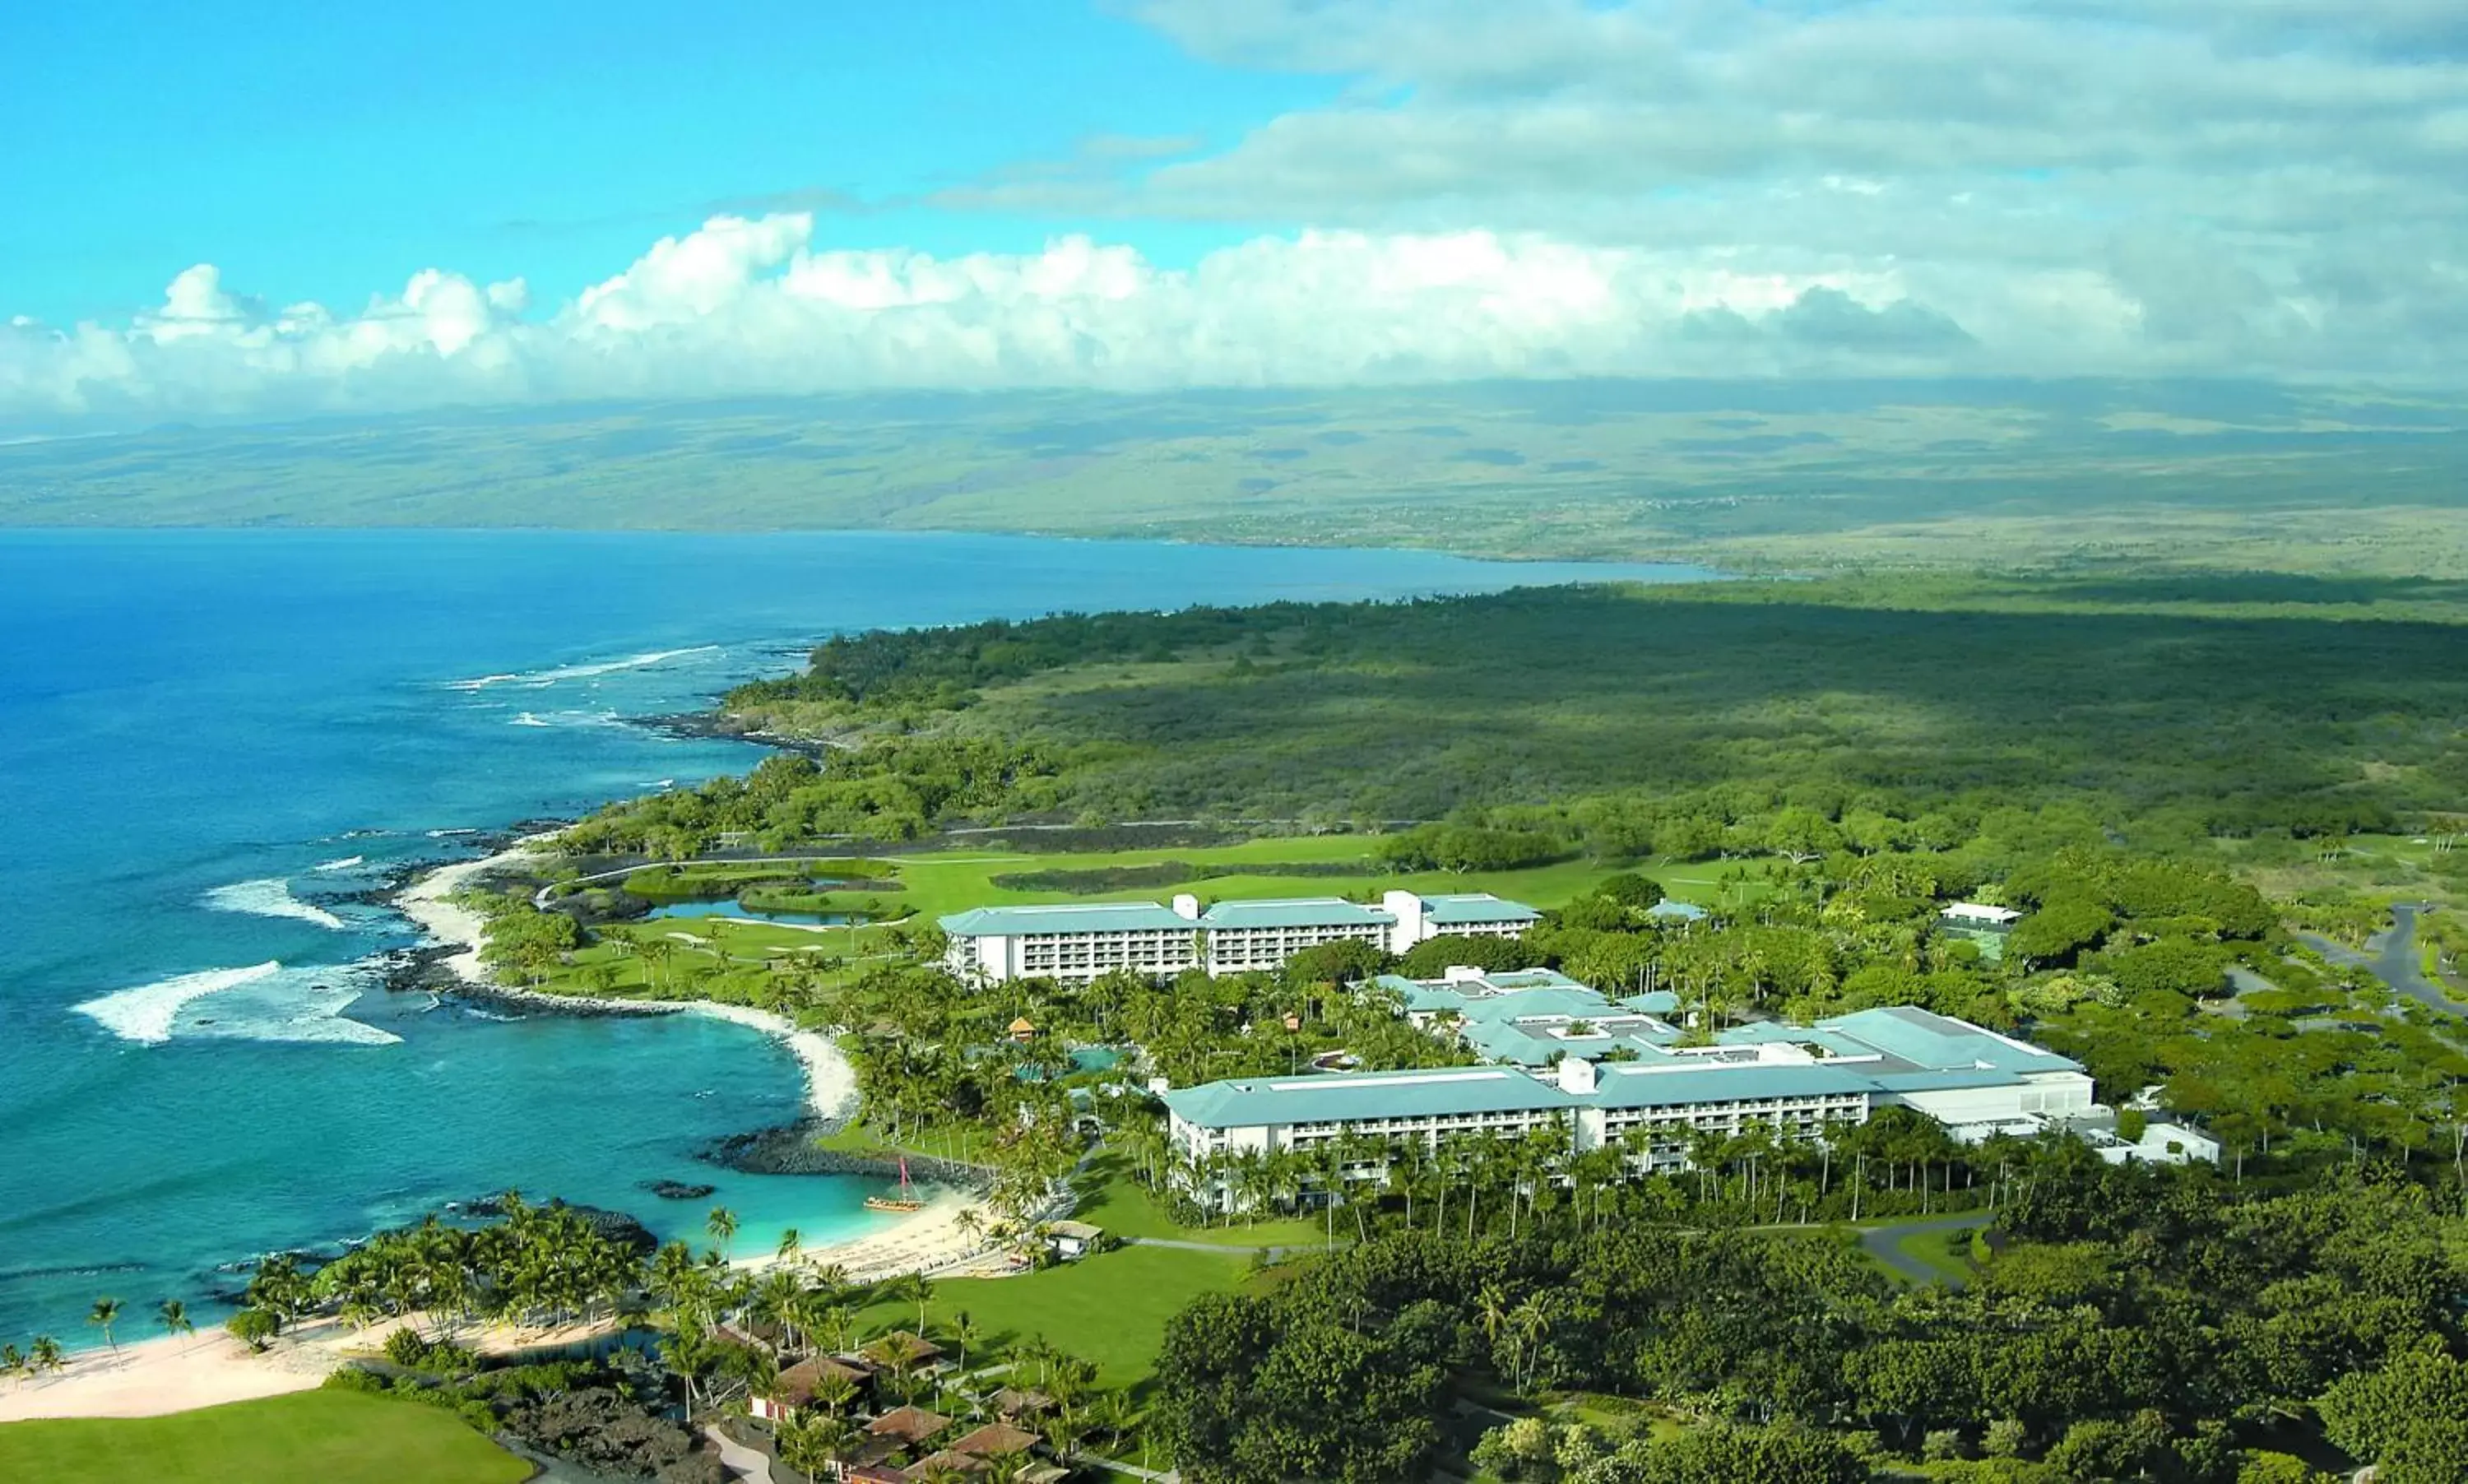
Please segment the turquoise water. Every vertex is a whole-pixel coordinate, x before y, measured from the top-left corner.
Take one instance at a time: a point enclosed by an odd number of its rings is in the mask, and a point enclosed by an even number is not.
[[[743,1249],[767,1248],[792,1223],[811,1245],[868,1226],[855,1181],[733,1176],[694,1157],[712,1139],[793,1118],[803,1094],[793,1060],[754,1032],[710,1020],[516,1019],[376,988],[363,961],[414,939],[398,917],[350,899],[392,867],[465,855],[469,833],[751,764],[753,747],[660,736],[626,719],[696,707],[735,680],[789,670],[811,640],[838,628],[1085,609],[1459,591],[1649,570],[1490,565],[1419,553],[1257,550],[934,536],[263,532],[0,532],[0,788],[7,827],[0,888],[0,1340],[92,1341],[80,1315],[104,1292],[143,1313],[170,1295],[198,1303],[238,1281],[227,1266],[267,1250],[331,1244],[505,1187],[629,1211],[665,1235],[697,1235],[713,1201],[739,1212]],[[642,1187],[662,1178],[719,1186],[709,1201],[664,1203]]]
[[[671,902],[655,907],[648,914],[651,918],[688,919],[729,918],[753,920],[791,925],[829,926],[846,925],[857,920],[850,914],[821,914],[749,909],[732,898],[724,901]]]

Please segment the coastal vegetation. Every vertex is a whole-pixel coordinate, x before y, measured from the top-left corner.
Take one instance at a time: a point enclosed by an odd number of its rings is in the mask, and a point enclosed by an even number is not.
[[[1911,579],[1544,589],[1401,604],[1305,605],[987,625],[833,640],[802,675],[740,688],[725,704],[745,725],[839,740],[828,761],[784,754],[743,780],[667,792],[603,811],[569,833],[575,849],[692,855],[739,831],[773,850],[838,837],[903,839],[959,825],[1042,819],[1286,821],[1319,830],[1417,819],[1548,834],[1565,850],[1693,860],[1792,848],[1810,810],[1836,828],[1890,813],[1923,843],[1996,809],[2067,803],[2155,848],[2235,838],[2335,838],[2457,808],[2464,775],[2454,738],[2468,696],[2455,661],[2465,608],[2440,584],[2121,574],[2082,578]]]

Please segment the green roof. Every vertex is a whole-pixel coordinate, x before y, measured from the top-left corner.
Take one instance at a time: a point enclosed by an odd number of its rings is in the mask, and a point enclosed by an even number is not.
[[[1670,1062],[1604,1063],[1598,1067],[1598,1091],[1590,1101],[1608,1108],[1678,1106],[1712,1101],[1759,1101],[1771,1098],[1864,1094],[1874,1090],[1872,1080],[1852,1070],[1821,1064],[1727,1064],[1673,1065]]]
[[[942,931],[954,937],[972,937],[1151,930],[1198,930],[1200,925],[1178,915],[1160,903],[1150,902],[978,907],[939,919]]]
[[[1227,1081],[1167,1092],[1165,1102],[1185,1121],[1204,1127],[1221,1128],[1573,1107],[1576,1102],[1559,1088],[1512,1068],[1492,1066],[1399,1072],[1344,1073]]]
[[[1440,925],[1465,924],[1527,923],[1539,921],[1542,915],[1534,908],[1486,893],[1429,895],[1422,898],[1427,918],[1431,924]]]
[[[1818,1022],[1817,1029],[1835,1032],[1909,1066],[1893,1070],[1965,1070],[1983,1065],[2014,1073],[2080,1071],[2080,1063],[2049,1050],[2006,1038],[1973,1025],[1913,1006],[1893,1006],[1861,1011]]]
[[[1201,914],[1200,925],[1213,928],[1310,927],[1338,925],[1391,925],[1395,921],[1393,914],[1334,897],[1236,901],[1216,903]]]

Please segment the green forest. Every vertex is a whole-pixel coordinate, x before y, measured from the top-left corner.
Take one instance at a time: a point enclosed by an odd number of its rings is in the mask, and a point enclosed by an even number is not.
[[[2459,808],[2468,785],[2467,595],[2458,584],[2251,576],[2145,577],[1857,581],[1544,588],[1447,600],[1050,619],[832,639],[801,675],[742,687],[725,703],[743,724],[837,743],[828,773],[808,758],[776,758],[753,777],[622,806],[591,823],[585,841],[689,855],[727,829],[783,846],[818,834],[902,839],[952,824],[1028,819],[1268,818],[1324,827],[1492,812],[1589,851],[1702,857],[1748,846],[1782,808],[1966,821],[2000,809],[2063,803],[2137,840],[2167,845],[2221,836],[2337,836]]]

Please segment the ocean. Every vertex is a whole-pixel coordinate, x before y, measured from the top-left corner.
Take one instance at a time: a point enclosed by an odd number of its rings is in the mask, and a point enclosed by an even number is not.
[[[171,1296],[211,1316],[258,1253],[332,1244],[505,1188],[629,1212],[663,1236],[701,1237],[709,1205],[739,1214],[738,1250],[766,1250],[792,1225],[809,1246],[860,1233],[873,1221],[852,1178],[736,1175],[696,1158],[715,1138],[789,1121],[803,1101],[797,1064],[760,1034],[712,1019],[504,1018],[483,1007],[381,991],[367,961],[417,939],[398,915],[359,901],[390,869],[468,856],[478,833],[752,765],[754,746],[661,735],[630,719],[695,709],[736,681],[792,670],[811,642],[834,631],[1079,610],[1430,594],[1600,577],[1687,580],[1695,569],[1483,563],[1419,552],[1224,548],[966,536],[255,531],[0,532],[0,1341],[100,1342],[81,1317],[105,1293],[141,1316]],[[718,1187],[696,1202],[662,1201],[646,1188],[659,1179]]]

